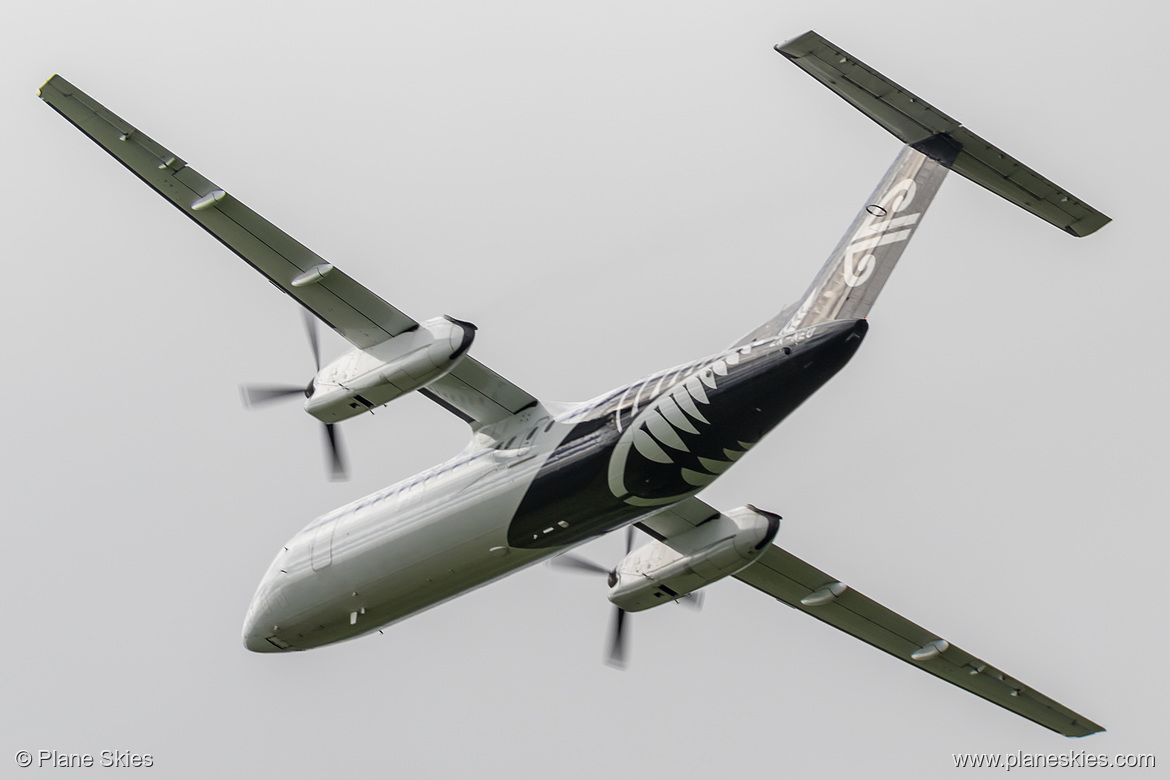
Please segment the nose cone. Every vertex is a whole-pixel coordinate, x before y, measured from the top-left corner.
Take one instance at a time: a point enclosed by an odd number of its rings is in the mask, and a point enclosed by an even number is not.
[[[242,636],[243,644],[246,649],[253,652],[262,653],[269,653],[280,652],[282,648],[278,647],[267,639],[266,633],[253,625],[251,620],[247,620],[245,624]]]
[[[278,652],[281,650],[270,643],[260,634],[246,629],[243,635],[243,643],[245,648],[250,651],[260,653],[267,653]]]
[[[279,652],[285,648],[281,647],[276,627],[273,625],[275,616],[271,613],[271,609],[262,589],[255,595],[246,615],[242,631],[242,640],[245,648],[253,652],[268,653]]]
[[[246,615],[242,631],[242,640],[245,648],[254,652],[269,652],[277,649],[266,641],[261,632],[261,626],[258,620],[256,600],[254,600]]]

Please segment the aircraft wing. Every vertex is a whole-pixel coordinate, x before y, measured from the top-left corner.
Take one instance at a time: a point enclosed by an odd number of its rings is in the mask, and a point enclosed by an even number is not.
[[[185,162],[56,74],[40,88],[42,99],[171,203],[358,348],[368,348],[416,326],[417,322],[333,267],[318,283],[295,285],[297,278],[316,268],[325,270],[330,264],[188,166]]]
[[[40,88],[40,97],[53,108],[167,200],[356,347],[364,350],[417,327],[417,322],[326,261],[187,165],[184,161],[101,105],[57,74]],[[424,394],[473,424],[489,424],[537,402],[535,398],[468,356],[455,371],[424,389]]]
[[[423,388],[419,392],[455,414],[476,428],[505,419],[523,410],[537,405],[537,399],[468,355],[451,371]]]
[[[794,608],[864,641],[914,666],[1065,736],[1084,736],[1103,731],[1102,727],[1047,697],[863,595],[844,586],[835,579],[773,544],[754,564],[732,576]]]

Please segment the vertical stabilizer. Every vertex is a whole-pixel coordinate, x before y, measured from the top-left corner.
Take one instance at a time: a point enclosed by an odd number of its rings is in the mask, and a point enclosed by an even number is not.
[[[865,318],[917,227],[949,170],[945,165],[908,146],[903,149],[857,216],[803,297],[739,341],[735,346],[786,334],[818,323],[836,320]]]

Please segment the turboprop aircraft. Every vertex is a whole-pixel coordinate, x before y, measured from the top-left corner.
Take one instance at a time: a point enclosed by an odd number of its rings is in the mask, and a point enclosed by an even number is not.
[[[1081,737],[1103,728],[861,594],[774,544],[781,517],[748,504],[722,512],[696,497],[849,361],[867,335],[867,315],[947,173],[953,170],[1075,236],[1088,236],[1110,220],[812,31],[775,49],[906,143],[806,292],[797,301],[717,354],[653,373],[582,404],[546,404],[473,358],[474,325],[447,317],[416,321],[271,224],[173,154],[57,75],[39,91],[46,102],[184,213],[349,342],[353,349],[319,370],[303,390],[306,411],[330,427],[414,391],[469,423],[472,438],[463,452],[433,468],[318,517],[283,546],[264,576],[247,612],[242,639],[249,650],[271,653],[306,650],[366,634],[610,532],[636,527],[652,538],[607,572],[619,633],[624,614],[675,602],[724,577],[736,579],[902,660],[1061,734]]]

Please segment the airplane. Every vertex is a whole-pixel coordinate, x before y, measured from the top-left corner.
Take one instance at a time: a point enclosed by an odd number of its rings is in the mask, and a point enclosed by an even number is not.
[[[1086,736],[1104,728],[876,602],[775,544],[781,516],[748,504],[721,512],[696,495],[733,467],[752,447],[849,362],[867,334],[869,311],[948,172],[956,172],[1076,237],[1090,235],[1111,220],[811,30],[775,49],[902,141],[904,146],[803,296],[719,353],[653,373],[581,404],[544,403],[472,357],[476,326],[447,316],[416,321],[274,226],[172,153],[57,75],[40,87],[42,99],[176,207],[350,343],[353,349],[318,371],[303,389],[305,411],[326,425],[337,471],[335,425],[416,391],[469,424],[472,439],[460,454],[428,470],[319,516],[281,547],[261,581],[246,614],[242,638],[246,649],[263,653],[300,652],[368,634],[611,532],[627,533],[627,555],[612,570],[568,556],[560,561],[605,573],[616,609],[613,660],[622,662],[621,627],[626,614],[684,600],[715,581],[733,578],[935,676],[1065,736]],[[651,539],[632,550],[634,527]]]

